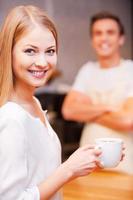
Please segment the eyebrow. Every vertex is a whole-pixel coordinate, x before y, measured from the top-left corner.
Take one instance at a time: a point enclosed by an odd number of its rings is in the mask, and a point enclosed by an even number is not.
[[[35,46],[30,44],[25,45],[28,46],[29,46],[36,49],[39,48]]]
[[[56,48],[56,46],[51,46],[46,49]]]
[[[37,49],[39,48],[35,46],[30,44],[25,45],[28,46],[29,46],[35,49]],[[46,49],[56,48],[56,46],[54,45],[49,47]]]

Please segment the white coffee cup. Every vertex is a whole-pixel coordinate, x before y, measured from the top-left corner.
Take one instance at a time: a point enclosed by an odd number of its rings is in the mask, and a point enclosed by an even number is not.
[[[101,164],[102,167],[105,168],[111,168],[116,167],[119,163],[121,159],[122,155],[123,141],[122,139],[118,138],[99,138],[95,140],[96,144],[96,148],[101,148],[102,153],[101,154],[99,157]]]

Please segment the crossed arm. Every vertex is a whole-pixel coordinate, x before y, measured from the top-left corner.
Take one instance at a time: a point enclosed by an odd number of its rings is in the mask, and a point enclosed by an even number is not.
[[[133,98],[129,98],[126,100],[121,108],[117,108],[109,105],[99,104],[94,105],[90,98],[86,95],[80,92],[72,90],[69,93],[66,97],[62,108],[62,112],[65,119],[88,123],[89,122],[94,122],[115,130],[122,131],[132,131],[133,129]]]

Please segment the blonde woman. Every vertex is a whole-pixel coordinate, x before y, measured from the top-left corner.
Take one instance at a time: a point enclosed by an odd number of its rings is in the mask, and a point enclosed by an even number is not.
[[[19,6],[11,10],[6,19],[0,34],[0,200],[44,200],[48,199],[55,200],[60,200],[61,196],[59,190],[64,184],[77,177],[86,175],[95,170],[99,166],[98,157],[101,153],[100,150],[95,150],[95,147],[90,145],[80,148],[74,153],[65,162],[61,164],[61,150],[60,143],[55,132],[54,132],[47,119],[46,114],[42,109],[40,105],[34,96],[35,89],[45,84],[52,71],[56,67],[58,45],[56,28],[53,23],[43,11],[36,7],[32,6]]]

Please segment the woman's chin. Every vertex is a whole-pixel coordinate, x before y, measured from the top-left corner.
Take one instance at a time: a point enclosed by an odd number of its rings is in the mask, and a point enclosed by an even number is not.
[[[35,83],[34,82],[33,87],[38,88],[44,86],[46,84],[47,80],[43,81],[39,82],[41,83]]]

